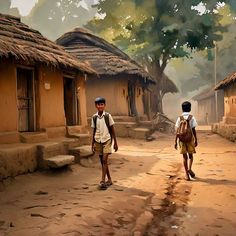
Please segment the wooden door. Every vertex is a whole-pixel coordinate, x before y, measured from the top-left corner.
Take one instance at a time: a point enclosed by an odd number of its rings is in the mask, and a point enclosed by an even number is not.
[[[66,120],[66,125],[76,125],[77,123],[78,118],[77,113],[77,101],[76,90],[76,86],[75,79],[66,77],[64,77],[64,108]]]
[[[136,86],[134,82],[128,81],[128,99],[129,115],[131,116],[135,116],[137,115],[136,100],[136,94],[135,89],[136,91]]]
[[[33,71],[31,70],[24,69],[18,68],[17,71],[17,97],[18,117],[18,131],[22,132],[33,131],[34,131],[34,98],[33,93],[34,95],[33,86]]]

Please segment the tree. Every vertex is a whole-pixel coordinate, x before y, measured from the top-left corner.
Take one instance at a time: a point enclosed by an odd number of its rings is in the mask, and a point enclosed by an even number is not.
[[[163,112],[162,101],[163,95],[161,86],[164,72],[170,60],[174,58],[189,57],[192,51],[203,50],[214,47],[214,42],[222,40],[222,33],[226,31],[226,27],[220,23],[221,17],[219,13],[219,9],[223,4],[219,4],[217,0],[207,0],[203,1],[199,0],[151,0],[147,1],[143,0],[121,0],[117,1],[107,0],[99,0],[97,6],[98,12],[105,17],[98,19],[94,19],[87,24],[88,28],[116,44],[123,50],[136,59],[147,68],[150,74],[155,78],[157,83],[153,88],[153,99],[151,108],[153,112]],[[235,1],[231,0],[224,1],[229,4],[235,11],[236,7]]]
[[[27,24],[34,28],[39,30],[43,34],[49,38],[54,40],[61,36],[64,33],[76,27],[82,26],[84,24],[89,20],[93,18],[96,12],[96,9],[91,8],[91,5],[85,3],[85,1],[79,0],[59,0],[55,1],[39,0],[32,10],[30,14],[23,19]],[[93,3],[90,0],[89,3]]]
[[[19,12],[17,8],[11,8],[11,4],[10,0],[3,0],[5,1],[0,1],[0,13],[12,15],[18,17],[20,16]]]

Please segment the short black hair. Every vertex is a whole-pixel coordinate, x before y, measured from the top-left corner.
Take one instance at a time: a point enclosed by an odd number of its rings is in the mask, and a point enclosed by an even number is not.
[[[95,100],[95,104],[104,103],[105,105],[106,102],[105,98],[101,97],[97,97]]]
[[[182,111],[185,112],[190,112],[191,110],[191,103],[187,101],[186,101],[182,103]]]

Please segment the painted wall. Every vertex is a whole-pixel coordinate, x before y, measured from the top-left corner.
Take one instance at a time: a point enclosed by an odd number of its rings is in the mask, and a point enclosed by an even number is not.
[[[236,83],[233,84],[225,89],[225,93],[224,100],[225,105],[224,122],[227,123],[232,124],[236,124]]]
[[[57,70],[51,69],[44,66],[41,66],[39,70],[39,76],[38,74],[39,82],[39,108],[38,112],[39,122],[39,128],[44,128],[62,126],[66,124],[64,108],[64,101],[63,78],[63,73]]]
[[[17,92],[16,85],[16,69],[15,65],[9,62],[0,60],[0,107],[1,111],[0,120],[0,132],[15,131],[17,130],[17,117],[18,119],[17,107],[16,90]]]
[[[128,92],[127,79],[116,79],[118,78],[112,79],[90,78],[86,80],[86,86],[87,108],[87,114],[90,118],[96,111],[96,109],[94,103],[95,98],[99,96],[106,98],[106,110],[114,116],[128,116],[128,104],[127,100]]]

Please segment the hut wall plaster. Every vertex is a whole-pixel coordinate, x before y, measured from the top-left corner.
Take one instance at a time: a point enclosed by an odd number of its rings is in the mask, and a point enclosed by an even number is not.
[[[224,91],[224,95],[225,109],[224,118],[223,120],[225,123],[234,124],[236,123],[236,83],[235,83],[230,86],[225,88]]]
[[[128,94],[127,87],[127,80],[123,79],[89,79],[86,83],[86,87],[87,107],[87,113],[89,117],[93,115],[96,111],[95,104],[94,106],[94,101],[96,97],[101,96],[105,98],[106,100],[106,110],[114,116],[128,116],[128,105],[127,98]]]
[[[14,131],[17,130],[17,110],[16,89],[16,70],[15,65],[6,61],[1,61],[0,64],[0,106],[1,110],[0,121],[0,132]]]
[[[63,73],[57,70],[50,69],[46,67],[40,67],[39,74],[39,92],[40,96],[38,116],[39,116],[39,120],[40,128],[44,128],[51,127],[61,126],[65,125],[65,116],[63,100]]]

